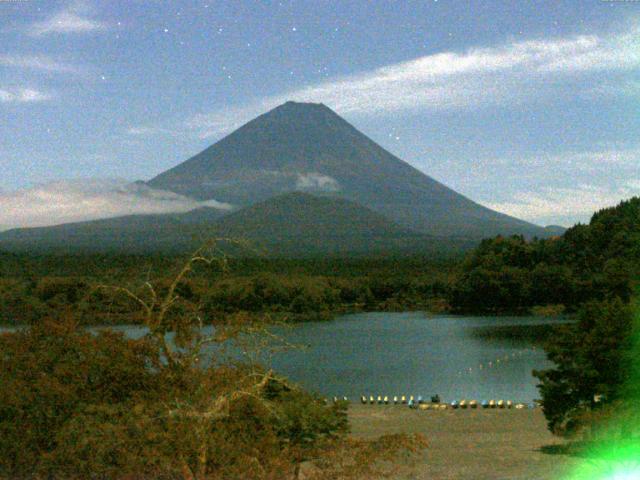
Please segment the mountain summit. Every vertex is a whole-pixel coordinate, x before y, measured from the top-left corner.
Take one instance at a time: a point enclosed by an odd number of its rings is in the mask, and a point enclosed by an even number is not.
[[[287,192],[299,191],[348,199],[383,215],[403,227],[433,235],[446,236],[484,237],[499,234],[517,234],[546,236],[543,228],[491,210],[468,199],[409,165],[377,144],[323,104],[287,102],[249,122],[224,138],[186,161],[148,181],[150,187],[168,190],[201,200],[213,199],[244,207]]]
[[[407,164],[378,145],[324,105],[288,102],[249,122],[202,152],[147,182],[150,187],[170,191],[200,200],[214,199],[232,204],[236,208],[231,213],[214,209],[201,209],[186,213],[157,215],[136,215],[40,228],[18,229],[0,233],[0,249],[33,252],[122,251],[126,252],[183,251],[194,248],[208,237],[231,237],[247,239],[273,255],[295,257],[337,255],[417,254],[438,255],[455,253],[472,247],[479,238],[506,234],[546,237],[556,233],[486,208],[468,199]]]

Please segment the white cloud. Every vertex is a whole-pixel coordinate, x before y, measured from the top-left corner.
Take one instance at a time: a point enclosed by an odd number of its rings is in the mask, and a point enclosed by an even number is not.
[[[12,88],[4,89],[0,88],[0,103],[36,103],[46,101],[53,98],[52,94],[29,88]]]
[[[165,135],[177,137],[184,136],[186,132],[178,130],[172,130],[167,128],[163,128],[155,126],[147,126],[144,125],[140,126],[132,126],[127,129],[126,133],[131,136],[136,137],[145,137],[157,135]]]
[[[477,163],[479,168],[485,169],[489,163],[499,167],[504,175],[521,176],[529,176],[543,178],[549,177],[548,172],[554,172],[553,178],[560,178],[568,181],[586,178],[606,180],[613,179],[613,174],[622,176],[615,179],[617,184],[638,170],[640,163],[640,146],[625,148],[610,148],[598,150],[576,151],[568,151],[552,154],[541,152],[533,156],[521,158],[500,158]]]
[[[28,33],[33,36],[41,36],[51,34],[90,33],[105,30],[108,26],[106,24],[93,18],[89,14],[89,9],[86,3],[79,1],[68,6],[64,9],[54,14],[43,21],[32,24],[28,29]]]
[[[255,116],[288,100],[319,102],[325,103],[341,114],[366,115],[404,111],[441,110],[471,108],[492,105],[516,104],[550,96],[555,92],[564,95],[579,95],[574,81],[577,76],[588,76],[595,82],[602,82],[601,76],[611,72],[632,76],[640,71],[640,26],[636,25],[624,32],[605,36],[591,35],[552,39],[520,41],[492,47],[472,48],[464,52],[443,52],[294,90],[264,99],[251,104],[194,116],[187,121],[187,127],[195,130],[203,138],[225,133]],[[622,86],[616,93],[626,91]]]
[[[634,196],[640,196],[640,178],[631,180],[621,187],[613,188],[591,185],[582,185],[566,188],[545,188],[537,192],[516,192],[510,201],[491,203],[483,203],[488,207],[501,212],[539,224],[558,224],[571,227],[576,221],[587,222],[594,212],[603,208],[613,206],[624,200]]]
[[[301,190],[307,190],[331,192],[340,190],[338,182],[333,178],[324,174],[309,172],[311,173],[299,173],[296,182],[296,189]]]
[[[155,127],[149,127],[143,126],[141,127],[130,127],[127,131],[128,134],[134,136],[142,136],[153,135],[163,130]]]
[[[621,200],[640,193],[640,144],[612,144],[601,144],[599,149],[562,151],[558,152],[540,152],[531,156],[484,158],[480,157],[458,158],[443,162],[429,172],[449,186],[484,205],[539,224],[556,223],[569,226],[579,221],[587,221],[595,210],[616,204]]]
[[[18,68],[22,68],[35,70],[54,73],[59,73],[80,74],[84,73],[84,69],[78,66],[58,61],[48,56],[42,55],[22,55],[0,54],[0,66]]]
[[[41,226],[134,214],[152,214],[189,211],[204,206],[225,210],[232,209],[231,205],[213,200],[198,201],[167,191],[152,189],[145,185],[129,183],[123,180],[82,179],[54,182],[32,188],[9,192],[0,193],[0,224],[7,228]]]

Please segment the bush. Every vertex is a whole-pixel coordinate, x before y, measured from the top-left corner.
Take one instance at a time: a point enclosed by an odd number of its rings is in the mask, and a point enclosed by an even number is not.
[[[256,367],[215,365],[210,368],[170,368],[161,362],[158,348],[149,339],[127,340],[122,334],[105,331],[92,334],[68,320],[64,322],[45,321],[26,329],[0,335],[0,446],[0,477],[18,478],[39,475],[51,478],[123,478],[128,477],[170,478],[183,477],[185,472],[217,478],[267,478],[269,472],[292,470],[296,462],[306,458],[319,441],[340,437],[347,430],[345,407],[338,405],[326,406],[320,399],[291,386],[266,371],[257,375],[270,381],[255,389]]]

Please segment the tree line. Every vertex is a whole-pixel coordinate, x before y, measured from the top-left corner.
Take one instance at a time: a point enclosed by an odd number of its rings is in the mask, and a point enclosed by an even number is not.
[[[638,214],[640,199],[634,198],[615,207],[604,209],[594,214],[589,225],[579,224],[569,229],[561,236],[555,238],[526,240],[522,236],[500,237],[484,240],[462,263],[459,274],[450,292],[453,311],[472,313],[525,313],[535,306],[546,305],[562,305],[570,312],[574,312],[588,300],[603,300],[614,295],[628,303],[633,290],[633,283],[640,266],[640,232]]]
[[[328,319],[340,313],[368,310],[446,309],[448,291],[455,265],[451,263],[431,263],[414,259],[389,259],[336,262],[300,260],[230,259],[223,273],[215,266],[203,268],[180,284],[180,294],[200,303],[209,315],[242,312],[254,314],[269,314],[280,320],[299,321]],[[4,275],[0,279],[0,324],[9,325],[29,324],[51,313],[70,308],[76,311],[86,324],[114,324],[131,322],[129,300],[108,298],[94,287],[98,284],[107,282],[125,285],[143,284],[149,276],[159,289],[167,284],[181,258],[125,256],[73,256],[29,258],[17,256],[1,257]]]

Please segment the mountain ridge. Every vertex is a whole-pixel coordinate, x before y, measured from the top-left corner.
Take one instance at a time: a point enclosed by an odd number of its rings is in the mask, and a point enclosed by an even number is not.
[[[255,118],[204,150],[147,182],[149,186],[170,191],[201,200],[214,199],[243,207],[289,191],[299,190],[347,198],[375,211],[405,227],[438,236],[452,235],[479,238],[501,234],[522,234],[526,236],[548,236],[543,228],[489,209],[463,196],[393,155],[323,104],[287,102]]]

